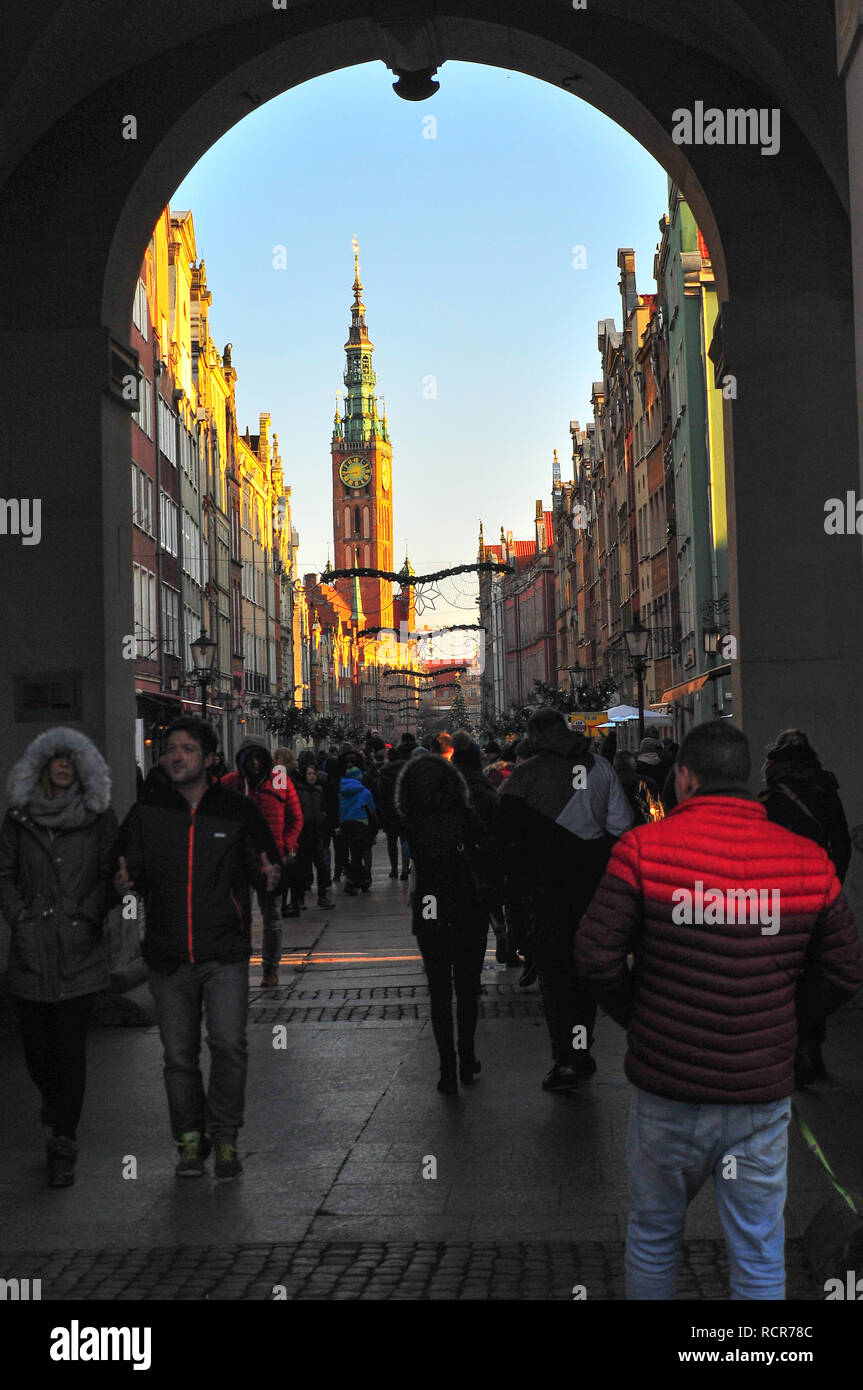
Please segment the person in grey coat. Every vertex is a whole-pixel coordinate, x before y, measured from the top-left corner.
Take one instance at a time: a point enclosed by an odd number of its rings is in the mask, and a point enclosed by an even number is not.
[[[114,900],[111,883],[117,822],[110,805],[110,777],[107,765],[91,741],[77,729],[53,728],[37,736],[11,771],[7,785],[8,809],[0,830],[0,909],[11,930],[8,979],[20,1025],[27,1068],[42,1097],[42,1121],[52,1131],[47,1143],[49,1186],[70,1186],[77,1154],[76,1131],[83,1104],[86,1074],[86,1033],[95,994],[109,985],[107,946],[103,930],[107,910]]]

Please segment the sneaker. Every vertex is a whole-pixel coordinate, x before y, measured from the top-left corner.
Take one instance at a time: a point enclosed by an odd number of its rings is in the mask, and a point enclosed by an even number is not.
[[[519,988],[528,988],[536,981],[538,974],[538,967],[533,961],[526,963],[518,982]]]
[[[343,890],[346,895],[353,896],[357,896],[357,889],[353,885],[346,883]]]
[[[304,901],[299,903],[299,906],[300,910],[308,910],[308,906]]]
[[[292,904],[289,906],[282,909],[281,914],[283,919],[299,917],[299,906]]]
[[[562,1065],[555,1063],[542,1082],[542,1089],[551,1092],[564,1092],[577,1089],[584,1077],[573,1065]]]
[[[409,869],[402,871],[399,877],[401,881],[406,881],[409,877],[409,873],[410,873]]]
[[[183,1134],[181,1142],[177,1146],[180,1157],[175,1169],[175,1176],[180,1177],[196,1177],[204,1175],[204,1161],[209,1154],[212,1146],[208,1137],[200,1132],[192,1131]]]
[[[214,1167],[214,1177],[216,1181],[230,1181],[240,1176],[244,1170],[239,1157],[236,1144],[229,1142],[217,1142],[216,1147],[216,1155]]]
[[[325,895],[323,897],[319,897],[317,901],[317,906],[320,908],[330,910],[334,909],[336,903],[332,899]]]
[[[389,872],[388,877],[392,879],[396,879],[399,877],[398,870],[392,868]]]
[[[264,971],[261,981],[261,987],[278,987],[279,981],[278,970]]]
[[[48,1165],[48,1185],[53,1188],[67,1187],[75,1182],[75,1163],[77,1156],[77,1147],[74,1141],[65,1137],[51,1137],[46,1144],[46,1150]]]

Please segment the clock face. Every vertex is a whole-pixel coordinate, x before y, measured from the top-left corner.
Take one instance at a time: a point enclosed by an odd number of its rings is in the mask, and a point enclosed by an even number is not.
[[[381,468],[381,478],[384,491],[389,491],[390,481],[390,470],[388,462],[383,462]]]
[[[372,475],[372,466],[366,459],[357,456],[345,459],[341,464],[339,471],[340,478],[347,487],[358,488],[365,486],[370,480]]]

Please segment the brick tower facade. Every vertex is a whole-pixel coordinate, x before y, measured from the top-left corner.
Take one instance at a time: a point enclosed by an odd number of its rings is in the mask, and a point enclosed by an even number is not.
[[[335,413],[332,444],[334,568],[369,567],[393,571],[392,453],[385,412],[379,418],[374,388],[373,345],[368,336],[359,270],[358,247],[354,240],[355,272],[354,293],[344,375],[346,390],[344,414]],[[359,594],[366,626],[393,627],[392,581],[364,577],[359,580]],[[336,584],[348,602],[356,601],[356,588],[349,579]]]

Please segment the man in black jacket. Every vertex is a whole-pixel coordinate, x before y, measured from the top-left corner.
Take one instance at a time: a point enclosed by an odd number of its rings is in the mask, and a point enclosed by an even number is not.
[[[561,713],[546,706],[531,716],[527,730],[534,756],[514,768],[501,787],[499,831],[507,877],[507,900],[523,907],[526,917],[522,940],[536,961],[554,1064],[541,1085],[549,1092],[572,1091],[597,1069],[590,1053],[597,1004],[578,976],[572,959],[577,926],[602,878],[614,840],[632,826],[632,812],[612,764],[590,752],[588,739],[569,730]]]
[[[132,808],[119,831],[117,892],[137,892],[145,899],[146,931],[143,945],[165,1056],[165,1079],[173,1136],[180,1154],[176,1176],[200,1176],[212,1144],[216,1147],[215,1178],[227,1181],[243,1172],[236,1145],[243,1118],[247,1058],[245,1034],[251,942],[250,884],[272,891],[279,877],[277,846],[256,803],[206,780],[218,747],[214,729],[200,718],[180,717],[167,730],[165,768],[171,784]],[[199,1066],[202,1010],[206,1015],[211,1064],[207,1094]]]

